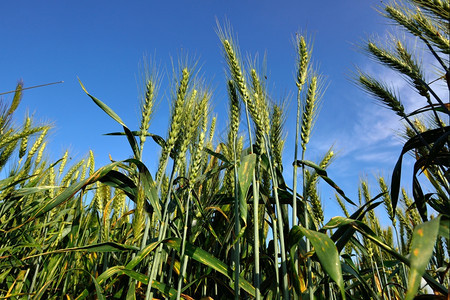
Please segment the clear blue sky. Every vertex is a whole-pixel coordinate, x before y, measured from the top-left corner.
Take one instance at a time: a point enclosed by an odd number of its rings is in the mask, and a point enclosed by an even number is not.
[[[26,87],[63,80],[62,84],[26,91],[17,116],[21,119],[27,109],[38,120],[53,122],[55,128],[51,133],[51,160],[57,160],[68,147],[73,157],[79,159],[85,156],[90,149],[94,150],[98,167],[106,164],[110,153],[115,160],[128,158],[131,152],[124,138],[101,136],[105,133],[121,130],[120,126],[103,113],[83,92],[77,81],[78,76],[90,93],[105,102],[118,113],[132,130],[137,129],[139,116],[137,79],[140,73],[139,64],[146,54],[161,64],[161,74],[165,75],[159,95],[160,104],[149,131],[166,137],[170,93],[167,80],[171,77],[171,57],[176,62],[179,57],[186,55],[200,59],[201,73],[213,90],[214,111],[219,117],[217,137],[226,126],[226,110],[225,65],[216,31],[216,18],[222,22],[227,18],[237,35],[242,55],[267,52],[268,86],[274,100],[295,93],[295,52],[292,40],[295,32],[306,32],[314,37],[313,59],[327,80],[328,87],[307,155],[310,160],[318,160],[332,143],[339,155],[328,171],[330,175],[355,201],[360,176],[373,180],[374,175],[390,175],[401,148],[400,139],[391,131],[399,126],[399,120],[393,114],[377,105],[349,80],[356,64],[367,70],[385,74],[362,54],[357,46],[374,34],[384,35],[390,23],[375,11],[382,1],[343,0],[339,1],[205,1],[27,1],[0,1],[0,92],[14,89],[18,79],[23,78]],[[293,145],[295,130],[295,99],[291,97],[286,126],[287,138],[285,156],[286,181],[292,182],[290,167],[293,157]],[[327,216],[341,214],[330,194],[325,188],[322,193],[326,206]],[[146,149],[146,162],[151,169],[157,162],[158,147],[149,142]],[[13,95],[4,95],[3,99],[9,100]],[[378,193],[378,188],[373,185],[373,194]]]

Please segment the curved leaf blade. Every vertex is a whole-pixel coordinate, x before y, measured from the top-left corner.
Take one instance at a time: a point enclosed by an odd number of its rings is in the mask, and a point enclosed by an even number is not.
[[[216,258],[208,252],[204,250],[189,243],[186,243],[185,254],[195,260],[211,268],[224,275],[232,281],[232,277],[228,274],[232,274],[233,270],[229,269],[227,265],[221,261]],[[246,281],[241,274],[239,281],[239,286],[245,291],[249,294],[254,297],[255,293],[255,288],[247,281]],[[170,238],[163,241],[166,245],[180,252],[181,246],[181,238]]]
[[[341,292],[342,298],[345,299],[344,282],[342,272],[341,263],[339,259],[339,255],[336,247],[333,241],[326,234],[319,232],[307,229],[301,226],[294,226],[290,231],[298,231],[309,239],[311,243],[314,247],[315,252],[323,268],[330,277],[335,281]],[[295,235],[300,236],[302,235],[292,234]]]
[[[439,217],[430,221],[417,225],[414,230],[411,243],[410,262],[410,271],[408,281],[408,289],[404,300],[412,300],[417,293],[422,275],[423,275],[433,253],[440,225],[440,217]]]

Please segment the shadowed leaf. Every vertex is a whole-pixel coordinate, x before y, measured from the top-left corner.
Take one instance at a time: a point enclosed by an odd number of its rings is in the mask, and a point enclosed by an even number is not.
[[[239,203],[240,215],[245,224],[247,224],[247,215],[248,211],[247,204],[247,194],[253,179],[253,173],[255,168],[256,160],[256,154],[251,154],[242,158],[238,171],[239,196]]]

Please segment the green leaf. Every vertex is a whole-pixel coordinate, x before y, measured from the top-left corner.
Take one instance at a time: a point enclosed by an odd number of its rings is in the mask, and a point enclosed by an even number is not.
[[[140,159],[140,151],[135,138],[133,134],[118,115],[110,108],[103,102],[95,97],[89,94],[82,83],[80,79],[78,79],[81,86],[85,93],[106,113],[117,122],[121,125],[123,126],[124,130],[135,157],[136,158]]]
[[[416,175],[418,171],[423,170],[426,172],[426,169],[431,165],[444,166],[449,167],[450,159],[450,155],[447,153],[431,153],[433,150],[426,157],[421,157],[417,159],[414,165],[413,176],[413,195],[417,209],[418,210],[423,222],[427,222],[427,209],[426,204],[429,198],[424,195],[419,181]],[[433,149],[437,146],[437,142],[433,145]],[[426,176],[430,179],[430,174]],[[448,132],[446,135],[448,136]]]
[[[132,280],[127,292],[126,296],[126,300],[135,300],[136,298],[136,281]]]
[[[441,138],[443,130],[448,133],[450,126],[448,126],[443,129],[440,128],[426,131],[409,139],[404,145],[399,158],[394,168],[392,176],[391,185],[391,197],[394,214],[395,214],[400,189],[401,171],[403,155],[407,153],[407,152],[416,148],[424,146],[423,140],[424,141],[429,144],[431,144],[437,141]]]
[[[70,186],[57,196],[49,201],[43,206],[37,209],[31,217],[21,224],[7,231],[13,231],[38,218],[48,212],[52,209],[64,203],[73,197],[75,194],[89,185],[99,180],[121,162],[115,162],[101,168],[96,171],[93,175],[89,177],[84,180]]]
[[[206,152],[212,156],[213,156],[221,160],[227,164],[228,165],[230,165],[231,164],[226,157],[222,154],[214,151],[205,147],[204,150]]]
[[[356,220],[350,225],[362,234],[391,255],[408,266],[412,266],[410,260],[400,254],[388,245],[381,241],[380,239],[367,225],[360,221]],[[429,274],[425,272],[422,276],[432,288],[442,293],[447,293],[447,289],[441,284],[433,277]],[[434,248],[434,242],[433,245]]]
[[[240,215],[246,226],[247,223],[247,216],[248,210],[246,198],[247,198],[247,194],[253,179],[253,176],[256,163],[256,154],[251,154],[242,158],[238,171],[239,198],[239,203]]]
[[[440,221],[440,217],[439,217],[430,221],[417,225],[414,230],[410,248],[410,269],[408,281],[408,289],[404,300],[409,300],[413,299],[417,292],[419,287],[422,276],[423,275],[433,253],[439,229]]]
[[[128,159],[127,162],[132,162],[139,168],[140,178],[144,188],[146,198],[149,200],[159,219],[162,220],[162,215],[161,210],[162,212],[161,204],[157,192],[156,185],[147,167],[140,160],[134,159]]]
[[[356,204],[346,196],[343,190],[332,180],[327,176],[327,173],[325,169],[310,161],[304,160],[296,160],[298,161],[294,162],[296,165],[300,167],[304,165],[308,166],[314,169],[320,177],[339,193],[345,200],[351,204],[356,206]]]
[[[126,266],[126,268],[131,270],[132,269],[135,267],[148,255],[161,243],[159,242],[153,242],[148,245],[138,253],[136,255]]]
[[[441,217],[439,231],[439,235],[445,238],[448,238],[450,235],[450,217],[448,216],[442,215]]]
[[[129,129],[125,126],[123,126],[125,132],[129,143],[131,147],[135,158],[137,159],[141,159],[141,155],[139,147],[135,137],[133,135]]]
[[[162,147],[166,146],[165,145],[165,141],[161,136],[147,132],[147,133],[143,134],[146,136],[150,136],[156,143]],[[111,132],[103,135],[116,136],[121,136],[128,135],[124,132]],[[141,136],[141,131],[130,131],[133,136]]]
[[[93,252],[117,252],[132,251],[136,251],[140,249],[133,246],[121,244],[113,242],[106,242],[102,243],[85,246],[69,248],[64,249],[60,249],[53,251],[38,254],[30,256],[23,258],[23,260],[45,255],[63,253],[78,251]]]
[[[353,236],[356,230],[351,226],[350,222],[344,221],[348,219],[341,217],[336,217],[332,219],[331,218],[330,222],[335,222],[334,227],[339,227],[337,231],[330,237],[336,244],[338,250],[340,253],[347,243]],[[382,192],[379,195],[367,202],[361,207],[351,215],[349,219],[356,220],[362,220],[367,212],[373,209],[382,203],[382,201],[374,202],[377,199],[382,196]],[[327,229],[332,229],[328,223],[319,231],[323,231]]]
[[[186,243],[185,254],[195,260],[213,269],[222,274],[231,280],[233,278],[228,274],[233,274],[233,270],[229,269],[227,265],[221,261],[216,258],[208,252],[187,242]],[[241,274],[239,281],[239,286],[249,294],[254,297],[255,293],[255,289],[249,282],[245,280]],[[181,238],[170,238],[163,241],[166,245],[180,252],[181,244]]]
[[[112,118],[117,122],[124,127],[126,127],[125,123],[122,120],[115,112],[104,103],[102,101],[91,95],[90,95],[84,86],[79,78],[78,79],[78,80],[83,90],[99,107]]]
[[[370,299],[370,295],[373,299],[380,299],[367,282],[367,280],[363,278],[351,259],[352,258],[346,258],[343,256],[345,260],[348,263],[342,263],[342,268],[344,273],[346,273],[350,274],[356,278],[361,284],[364,288],[361,291],[365,297],[364,298]]]
[[[61,187],[57,186],[50,186],[40,185],[42,186],[30,187],[25,187],[21,188],[14,192],[14,196],[24,196],[41,192],[47,191],[53,189],[57,189]]]
[[[326,234],[319,232],[307,229],[301,226],[294,226],[290,231],[300,231],[300,233],[306,236],[314,247],[315,252],[323,268],[328,275],[335,281],[341,292],[342,298],[345,299],[344,281],[343,280],[341,265],[338,252],[336,247],[334,243]],[[299,236],[301,235],[293,233],[293,236]]]
[[[132,180],[127,176],[124,174],[120,172],[115,170],[111,170],[100,179],[99,181],[111,187],[121,189],[131,200],[135,201],[136,194],[137,192],[136,190],[137,188],[133,180]]]

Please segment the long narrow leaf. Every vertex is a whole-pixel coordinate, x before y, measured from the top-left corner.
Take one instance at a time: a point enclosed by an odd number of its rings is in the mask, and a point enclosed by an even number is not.
[[[191,244],[186,242],[185,254],[195,260],[209,267],[224,275],[231,280],[233,279],[230,275],[233,271],[229,269],[227,265],[213,256],[208,252],[201,249]],[[241,276],[239,282],[239,286],[249,294],[254,297],[255,293],[255,288],[247,281]],[[173,238],[167,239],[164,242],[166,245],[180,252],[181,246],[181,239],[177,238]]]
[[[115,112],[104,103],[100,100],[88,93],[88,92],[84,86],[79,78],[78,79],[78,80],[83,90],[94,102],[95,103],[106,113],[117,122],[124,127],[126,127],[125,123],[122,120]]]
[[[306,165],[314,169],[320,177],[338,192],[345,200],[351,204],[356,206],[356,204],[346,196],[343,190],[332,180],[327,176],[327,171],[316,164],[310,161],[304,160],[298,160],[294,163],[298,166]]]
[[[315,252],[322,266],[325,271],[337,285],[340,289],[342,298],[345,299],[344,281],[343,280],[341,264],[339,259],[339,255],[336,247],[334,243],[326,234],[319,232],[307,229],[302,226],[294,226],[290,231],[300,231],[302,235],[306,236],[314,247]]]
[[[413,232],[410,250],[410,269],[408,281],[408,290],[404,300],[409,300],[413,299],[417,292],[419,287],[422,275],[423,275],[433,253],[440,224],[440,216],[430,221],[417,225]]]
[[[242,158],[238,171],[239,200],[239,207],[241,219],[247,224],[247,215],[248,211],[247,200],[247,194],[251,184],[256,163],[256,154],[251,154]]]
[[[443,131],[447,133],[450,129],[450,125],[442,129],[440,128],[426,131],[409,139],[404,145],[399,158],[394,168],[391,181],[391,198],[394,216],[396,211],[400,189],[401,171],[403,155],[409,151],[417,148],[425,146],[423,142],[429,144],[433,143],[437,141],[441,138]]]

